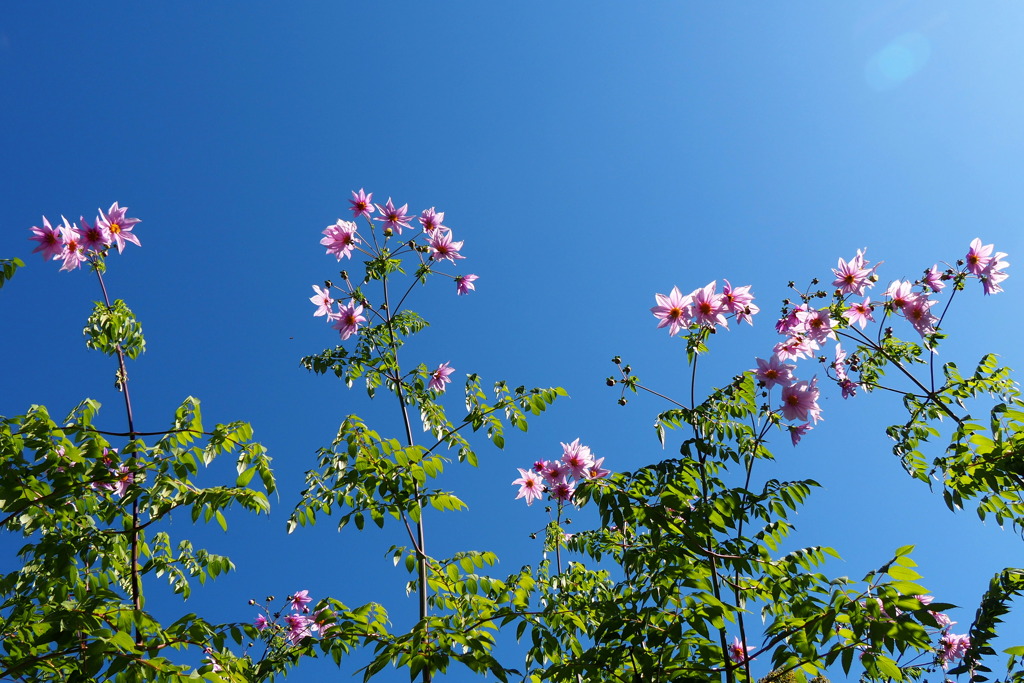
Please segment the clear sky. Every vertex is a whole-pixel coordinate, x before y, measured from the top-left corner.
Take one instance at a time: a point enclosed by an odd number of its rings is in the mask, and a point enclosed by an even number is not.
[[[195,592],[193,607],[152,594],[150,607],[169,616],[196,609],[222,621],[253,619],[247,600],[305,589],[355,604],[379,599],[404,626],[415,608],[384,550],[402,540],[396,531],[337,534],[329,521],[286,537],[283,526],[319,447],[330,443],[343,416],[357,411],[385,432],[401,435],[391,404],[373,405],[337,380],[308,375],[297,359],[335,344],[338,336],[312,315],[310,286],[337,275],[337,264],[318,244],[323,227],[348,216],[348,193],[361,187],[418,211],[435,205],[465,244],[460,270],[480,275],[474,295],[456,298],[450,286],[419,290],[409,304],[433,324],[413,348],[418,360],[517,384],[565,386],[571,395],[499,452],[481,443],[482,467],[471,471],[453,467],[446,483],[471,505],[471,513],[432,515],[432,553],[489,548],[501,556],[500,575],[539,560],[541,547],[527,536],[545,525],[544,508],[513,502],[516,467],[560,454],[559,442],[581,437],[613,470],[631,470],[675,453],[661,450],[649,426],[662,406],[650,398],[616,406],[617,392],[603,385],[620,353],[646,383],[675,396],[687,391],[682,344],[654,326],[654,292],[694,289],[716,279],[751,285],[763,312],[753,327],[719,335],[697,381],[704,389],[748,368],[777,341],[772,325],[788,280],[803,284],[866,246],[886,282],[962,256],[975,236],[1014,257],[1023,253],[1024,178],[1024,5],[1006,1],[977,5],[907,0],[899,2],[723,4],[689,2],[435,3],[10,3],[0,18],[0,133],[6,162],[0,257],[19,256],[29,264],[0,293],[0,414],[16,414],[39,402],[61,415],[87,395],[98,399],[111,429],[124,427],[110,361],[84,349],[80,330],[98,292],[88,272],[61,273],[29,251],[28,228],[46,217],[90,218],[115,200],[130,207],[143,246],[109,260],[108,287],[135,310],[147,335],[148,352],[130,367],[138,422],[147,430],[165,427],[184,396],[199,396],[208,422],[248,419],[273,457],[281,491],[269,520],[230,514],[230,534],[175,519],[170,533],[201,538],[210,550],[231,556],[239,570]],[[845,401],[829,386],[822,423],[796,450],[781,436],[775,477],[812,477],[825,485],[797,520],[802,545],[835,545],[846,561],[831,570],[859,578],[904,544],[915,543],[924,583],[942,600],[967,606],[952,617],[965,627],[993,572],[1021,562],[1022,540],[1012,531],[946,510],[940,498],[905,476],[883,431],[900,407],[876,394]],[[1005,294],[984,299],[975,291],[954,306],[943,356],[971,368],[983,352],[996,351],[1010,367],[1024,367],[1020,338],[1021,291],[1012,266]],[[290,680],[314,680],[335,668],[304,666]],[[4,567],[12,562],[12,539],[1,539]],[[1014,617],[1014,643],[1024,642],[1024,620]]]

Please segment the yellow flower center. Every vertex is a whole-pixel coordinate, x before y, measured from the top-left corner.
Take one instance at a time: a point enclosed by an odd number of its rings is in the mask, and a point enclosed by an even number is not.
[[[109,229],[111,233],[115,234],[119,234],[121,231],[121,227],[119,224],[115,223],[111,223]]]

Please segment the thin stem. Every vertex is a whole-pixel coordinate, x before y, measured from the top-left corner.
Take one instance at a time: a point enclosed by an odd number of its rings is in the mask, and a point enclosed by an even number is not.
[[[140,612],[142,608],[142,599],[139,572],[139,508],[137,500],[133,500],[131,508],[132,520],[132,531],[130,541],[131,564],[130,577],[130,585],[133,608],[136,612]],[[135,431],[133,411],[130,397],[128,375],[123,351],[119,342],[115,345],[118,361],[118,370],[121,390],[124,396],[126,414],[128,426],[128,438],[133,442],[137,436]],[[107,309],[112,311],[112,307],[101,271],[97,266],[95,270]],[[136,625],[135,630],[135,641],[138,646],[142,647],[142,638],[140,626]]]
[[[416,540],[419,604],[419,614],[421,623],[425,623],[428,614],[427,591],[427,575],[424,526],[422,518],[423,505],[418,483],[414,489],[415,503],[419,511],[419,518],[416,523]],[[388,277],[385,273],[382,277],[382,285],[385,308],[387,315],[386,319],[392,353],[394,354],[395,372],[399,376],[398,349],[394,329],[393,321],[395,313],[391,308],[389,302]],[[404,395],[403,384],[400,378],[395,382],[396,394],[400,404],[408,446],[412,447],[414,442],[408,408]],[[422,683],[431,683],[431,674],[429,668],[423,668]]]

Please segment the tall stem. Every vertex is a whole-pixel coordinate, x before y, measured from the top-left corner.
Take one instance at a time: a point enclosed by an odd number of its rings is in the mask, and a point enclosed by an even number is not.
[[[142,610],[142,599],[139,572],[139,508],[137,500],[133,500],[131,509],[132,515],[132,527],[130,535],[130,552],[131,556],[130,585],[133,609],[137,612]],[[134,442],[136,435],[133,413],[128,383],[128,376],[124,354],[121,346],[118,342],[115,346],[118,361],[119,385],[124,397],[129,439]],[[107,310],[113,310],[110,301],[100,269],[95,267],[95,270]],[[142,638],[140,628],[136,624],[135,631],[136,646],[142,647]]]
[[[391,350],[394,355],[396,395],[399,401],[406,434],[407,445],[411,448],[414,444],[413,434],[407,404],[405,400],[398,360],[398,351],[393,324],[394,312],[390,309],[388,282],[387,276],[383,275],[382,280],[385,311]],[[416,544],[418,580],[419,613],[420,621],[425,623],[428,611],[427,596],[427,574],[425,544],[425,534],[422,516],[423,508],[421,496],[418,484],[414,484],[414,491],[415,503],[418,509],[418,519],[416,523]],[[431,683],[431,674],[429,668],[424,668],[422,674],[422,683]]]

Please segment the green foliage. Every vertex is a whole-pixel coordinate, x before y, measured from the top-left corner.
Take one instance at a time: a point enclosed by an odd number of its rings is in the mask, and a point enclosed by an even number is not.
[[[98,350],[107,355],[115,356],[119,348],[128,358],[135,359],[145,351],[145,342],[141,326],[123,300],[117,298],[110,307],[100,302],[95,302],[93,311],[83,331],[88,348]]]
[[[273,489],[273,479],[263,447],[253,442],[248,424],[218,425],[210,437],[199,419],[198,401],[190,398],[177,410],[172,428],[154,445],[131,438],[115,451],[106,435],[94,426],[99,404],[86,399],[59,426],[42,406],[33,406],[26,414],[0,419],[0,526],[5,534],[21,536],[24,544],[18,552],[23,567],[0,577],[0,634],[0,677],[27,680],[176,680],[193,669],[165,657],[164,647],[220,648],[231,625],[216,625],[189,614],[169,625],[162,625],[145,612],[143,586],[162,577],[176,593],[188,596],[193,578],[202,583],[234,568],[229,559],[195,547],[187,540],[174,541],[159,525],[173,509],[187,509],[194,518],[226,525],[223,511],[236,504],[258,513],[270,509],[265,494],[243,486],[200,486],[193,478],[199,474],[199,463],[209,463],[218,453],[237,451],[239,467],[256,468]]]
[[[25,266],[24,262],[17,258],[7,259],[0,259],[0,288],[2,288],[5,282],[10,280],[14,275],[17,269]]]

